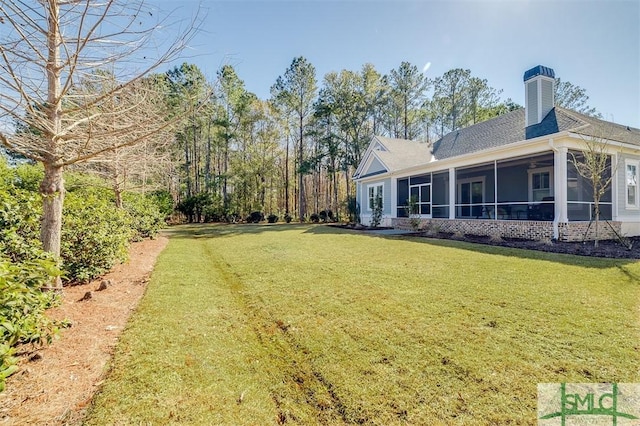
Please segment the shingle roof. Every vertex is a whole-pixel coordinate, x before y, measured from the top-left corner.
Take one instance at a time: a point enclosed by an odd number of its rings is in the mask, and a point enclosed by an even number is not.
[[[524,109],[519,109],[484,122],[451,132],[446,135],[434,143],[433,151],[436,159],[442,159],[462,155],[508,144],[523,140],[524,138]]]
[[[577,120],[582,121],[585,125],[569,130],[575,133],[598,138],[602,138],[626,143],[634,145],[640,146],[640,129],[635,128],[628,126],[610,122],[558,107],[557,109],[561,110],[564,115],[573,117]]]
[[[443,159],[472,153],[521,141],[564,131],[569,131],[579,134],[605,138],[640,146],[640,130],[602,120],[556,106],[547,115],[541,123],[525,128],[525,112],[523,108],[480,123],[452,132],[435,142],[433,150],[436,159]]]
[[[386,151],[380,150],[376,151],[376,154],[384,164],[389,168],[389,172],[400,170],[427,163],[431,160],[431,155],[428,144],[420,142],[402,139],[395,139],[378,136],[375,137],[386,149]]]

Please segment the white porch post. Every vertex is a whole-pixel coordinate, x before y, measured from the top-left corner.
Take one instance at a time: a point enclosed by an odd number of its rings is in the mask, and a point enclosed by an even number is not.
[[[612,195],[612,221],[619,221],[618,216],[619,212],[618,207],[618,202],[621,201],[617,195],[618,193],[618,174],[619,168],[622,172],[623,178],[626,171],[623,163],[623,167],[616,167],[620,164],[619,161],[622,160],[618,157],[618,153],[612,153],[611,156],[611,171],[614,175],[611,184],[610,188]]]
[[[392,219],[397,217],[397,178],[392,177],[390,180],[390,193],[391,199],[389,217],[390,217],[388,227],[393,225]]]
[[[567,155],[568,151],[566,147],[560,147],[555,150],[554,155],[554,190],[555,212],[555,223],[564,223],[568,222],[567,203],[567,181],[568,177],[567,170]]]
[[[455,202],[456,187],[455,168],[449,168],[449,219],[455,219],[455,206],[456,200]]]

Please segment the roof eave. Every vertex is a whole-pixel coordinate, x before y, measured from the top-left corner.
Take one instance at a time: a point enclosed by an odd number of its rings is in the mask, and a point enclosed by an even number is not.
[[[589,135],[573,132],[568,132],[568,135],[577,139],[581,139],[591,141],[602,142],[602,143],[610,146],[615,147],[623,148],[636,151],[640,150],[640,145],[636,145],[631,143],[619,141],[611,139],[605,138]]]

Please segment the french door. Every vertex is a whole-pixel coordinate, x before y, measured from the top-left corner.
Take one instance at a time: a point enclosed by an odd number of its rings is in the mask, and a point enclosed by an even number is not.
[[[458,211],[460,217],[478,217],[482,216],[482,212],[484,197],[484,181],[472,179],[470,180],[460,181],[458,184],[458,204],[459,206]]]

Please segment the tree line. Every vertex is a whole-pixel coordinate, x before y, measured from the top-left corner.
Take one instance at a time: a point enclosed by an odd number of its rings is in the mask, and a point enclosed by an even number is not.
[[[178,207],[190,221],[240,220],[254,210],[279,215],[283,218],[305,220],[313,213],[328,212],[344,218],[354,209],[354,187],[351,177],[374,135],[423,141],[430,144],[449,132],[522,108],[510,99],[501,99],[502,90],[491,87],[486,79],[473,75],[470,69],[452,69],[433,79],[429,78],[414,65],[404,62],[384,76],[371,64],[365,64],[359,71],[347,70],[327,73],[320,82],[313,65],[303,57],[297,57],[271,87],[269,99],[263,100],[247,90],[243,81],[232,66],[226,64],[218,71],[214,82],[208,82],[198,67],[186,63],[167,72],[164,76],[170,88],[170,104],[191,116],[179,126],[175,134],[172,169],[175,173],[172,188]],[[598,113],[586,104],[588,98],[583,88],[557,80],[557,104],[591,114]]]
[[[380,74],[372,64],[365,64],[360,71],[345,70],[328,73],[319,83],[314,66],[303,57],[297,57],[273,85],[270,99],[262,100],[248,91],[233,67],[227,64],[219,70],[215,82],[207,82],[198,67],[186,63],[167,72],[165,76],[169,86],[169,102],[176,108],[193,113],[176,130],[173,151],[175,178],[172,188],[179,209],[192,221],[211,220],[232,220],[243,217],[256,210],[304,220],[314,213],[327,212],[344,217],[348,214],[349,201],[354,198],[354,186],[351,178],[373,135],[419,140],[430,143],[450,131],[491,118],[520,107],[509,99],[503,102],[499,96],[501,92],[489,86],[487,80],[472,76],[470,70],[454,69],[435,79],[429,79],[414,65],[404,61],[387,75]]]

